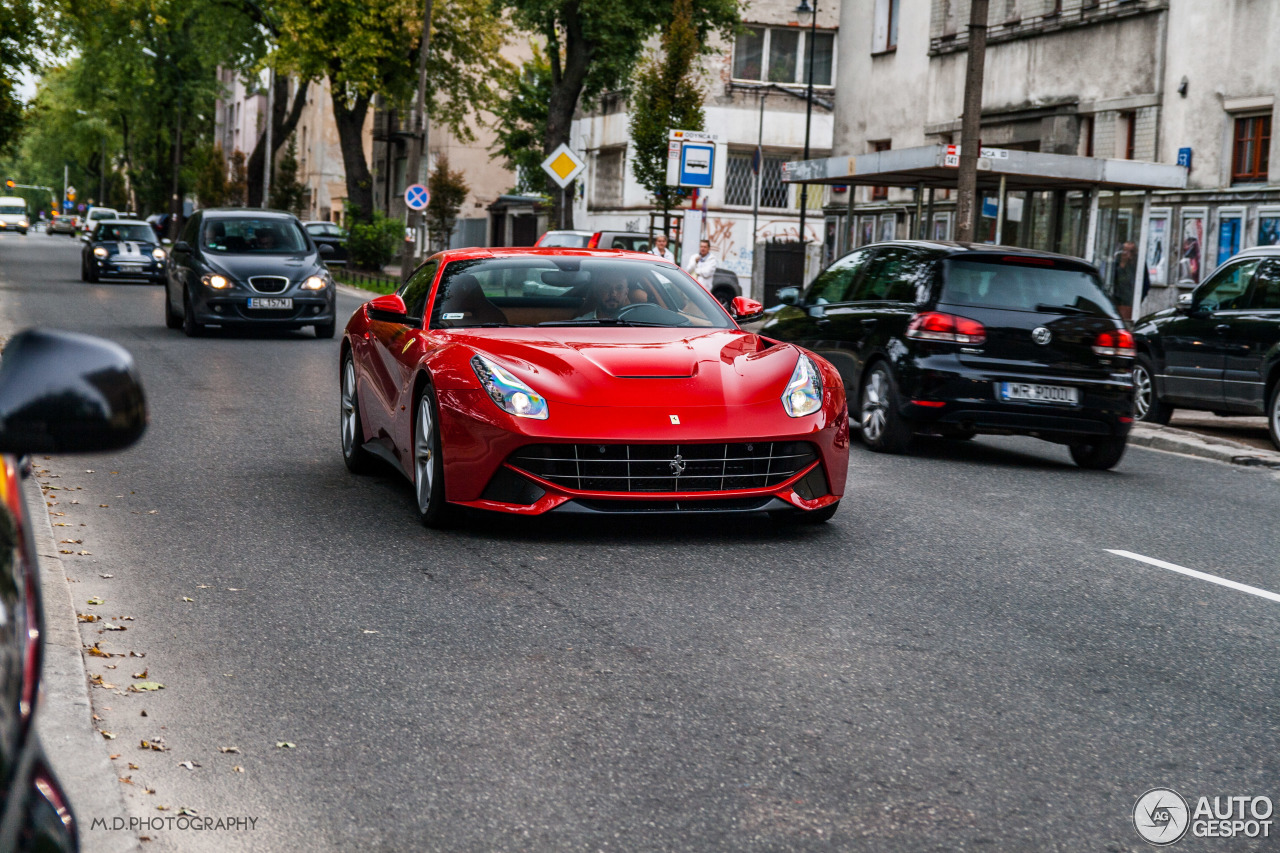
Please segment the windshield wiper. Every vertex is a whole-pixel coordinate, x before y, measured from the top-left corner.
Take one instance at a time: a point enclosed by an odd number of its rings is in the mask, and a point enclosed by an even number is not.
[[[654,323],[614,318],[597,318],[593,319],[584,319],[557,321],[547,321],[537,324],[541,326],[621,326],[636,327],[640,326],[651,327],[668,327],[668,323]]]

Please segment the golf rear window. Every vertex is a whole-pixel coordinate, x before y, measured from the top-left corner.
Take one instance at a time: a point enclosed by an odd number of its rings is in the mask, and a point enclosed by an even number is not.
[[[944,263],[944,281],[940,302],[952,305],[1018,310],[1043,313],[1057,311],[1115,318],[1119,316],[1093,273],[1069,266],[1059,266],[1052,260],[1038,258],[1020,259],[1012,257],[984,259],[952,259]]]

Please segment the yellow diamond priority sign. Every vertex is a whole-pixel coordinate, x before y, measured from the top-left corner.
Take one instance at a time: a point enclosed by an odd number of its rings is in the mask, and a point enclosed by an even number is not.
[[[541,167],[561,188],[565,187],[585,169],[586,163],[565,144],[561,144],[542,162]]]

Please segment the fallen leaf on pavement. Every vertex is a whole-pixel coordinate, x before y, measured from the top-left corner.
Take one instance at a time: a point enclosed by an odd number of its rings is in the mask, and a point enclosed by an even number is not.
[[[211,585],[199,584],[198,583],[197,588],[202,589],[209,589],[213,588]]]
[[[243,768],[237,765],[231,768],[232,772],[244,773],[242,772],[244,772]]]
[[[163,689],[165,685],[152,681],[142,681],[135,685],[130,685],[130,691],[138,692],[141,691],[153,691]]]
[[[91,555],[91,552],[90,552],[86,550],[80,550],[77,555]]]
[[[149,668],[139,673],[134,673],[132,677],[135,679],[146,679],[148,674]]]
[[[107,508],[110,506],[107,504],[100,504],[99,507],[102,508]],[[75,503],[75,501],[72,502]]]
[[[367,630],[367,629],[362,631],[362,633],[367,634],[375,634],[379,633],[378,631],[374,630]]]
[[[140,741],[140,748],[163,752],[164,751],[168,751],[168,747],[164,743],[162,738],[157,738],[152,740],[147,740],[145,739]]]
[[[219,747],[219,751],[223,753],[240,753],[240,749],[235,746],[230,746],[228,747]]]
[[[73,539],[64,539],[59,541],[62,544],[84,544],[82,539],[71,540]]]
[[[120,757],[121,754],[114,754],[109,756],[110,760],[114,760]]]
[[[183,806],[178,809],[177,814],[180,816],[196,816],[199,814],[195,809]]]
[[[296,748],[296,745],[290,742],[284,741],[280,741],[275,744],[277,748]]]
[[[134,763],[130,762],[129,761],[128,766],[130,770],[136,770],[140,769],[140,767]]]
[[[149,788],[144,788],[143,787],[144,793],[153,795],[156,793],[155,789]]]
[[[197,767],[202,766],[199,764],[189,760],[187,761],[179,762],[177,766],[183,767],[189,770],[193,770]]]
[[[75,553],[71,550],[67,549],[59,549],[59,553],[62,554],[67,554],[69,555]]]
[[[106,739],[111,740],[116,739],[116,735],[114,733],[107,731],[101,731],[101,729],[99,733]]]
[[[87,603],[91,605],[101,605],[106,602],[102,599],[95,596],[95,597],[88,599]]]
[[[119,777],[119,781],[126,784],[130,784],[130,785],[134,784],[130,776],[123,777]]]
[[[169,806],[165,805],[158,805],[156,808],[161,811],[165,811],[169,810]]]
[[[77,617],[79,621],[89,623],[97,621],[99,617],[94,614],[87,614],[77,613]]]
[[[131,650],[128,656],[130,657],[145,658],[147,654],[143,653],[139,653]]]
[[[114,577],[114,575],[112,574],[100,574],[100,578],[110,579]]]
[[[183,596],[182,601],[187,602],[194,602],[194,599],[189,597],[184,597]]]
[[[87,649],[87,653],[92,656],[110,658],[111,654],[100,649],[99,645],[96,643]]]
[[[148,514],[158,514],[158,510],[150,510],[152,511],[148,511]]]
[[[126,631],[127,627],[122,625],[118,625],[104,624],[104,630],[119,631]]]

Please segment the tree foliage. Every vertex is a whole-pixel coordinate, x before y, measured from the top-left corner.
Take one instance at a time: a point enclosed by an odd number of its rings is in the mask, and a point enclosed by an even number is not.
[[[505,93],[494,108],[495,145],[490,150],[503,158],[508,168],[515,170],[517,177],[516,190],[521,193],[542,194],[547,191],[546,177],[539,165],[545,157],[543,148],[551,86],[551,65],[544,54],[535,43],[532,57],[517,68],[511,68],[499,81],[499,87]]]
[[[614,0],[495,0],[510,9],[516,24],[545,38],[551,76],[546,123],[543,132],[542,145],[544,156],[569,139],[571,121],[581,98],[590,101],[602,93],[622,87],[627,82],[648,38],[669,22],[672,10],[669,0],[632,0],[623,4]],[[693,7],[692,19],[700,42],[705,43],[707,34],[716,29],[728,35],[740,20],[740,0],[702,0]],[[556,218],[561,214],[557,200]]]
[[[447,247],[459,213],[470,189],[462,172],[451,170],[447,156],[442,156],[437,159],[435,168],[429,176],[428,185],[430,197],[426,211],[426,218],[431,237],[433,251],[438,251]]]
[[[306,188],[298,179],[299,164],[297,157],[296,139],[291,136],[283,154],[276,165],[272,178],[269,203],[271,208],[287,211],[296,215],[301,215],[306,196]]]
[[[693,20],[693,0],[674,0],[672,22],[663,33],[660,53],[643,62],[635,75],[630,102],[631,112],[630,132],[634,150],[633,170],[637,179],[653,196],[664,214],[689,195],[689,191],[666,185],[666,170],[668,159],[668,132],[672,129],[702,130],[704,126],[703,93],[697,64],[700,48]]]

